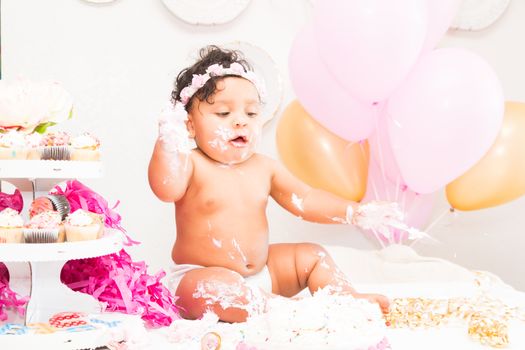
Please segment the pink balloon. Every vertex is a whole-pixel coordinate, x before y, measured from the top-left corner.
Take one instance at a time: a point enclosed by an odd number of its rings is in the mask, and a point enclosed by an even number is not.
[[[420,55],[427,31],[427,1],[414,0],[323,0],[315,2],[314,13],[314,24],[315,36],[320,56],[332,74],[351,95],[368,102],[377,102],[386,99],[405,78]]]
[[[290,77],[294,91],[302,105],[315,119],[332,132],[346,140],[355,141],[366,139],[372,131],[375,124],[373,107],[364,104],[349,95],[328,72],[324,63],[320,60],[314,39],[312,26],[308,25],[300,31],[293,43],[289,57],[289,65]]]
[[[427,0],[428,12],[428,23],[426,36],[422,51],[425,52],[432,50],[444,35],[450,26],[453,19],[459,8],[460,0]]]
[[[496,75],[489,65],[478,55],[463,49],[455,48],[435,49],[424,56],[401,88],[389,99],[387,108],[389,115],[387,121],[392,149],[403,178],[409,187],[420,193],[429,193],[443,187],[475,164],[489,149],[499,132],[504,112],[504,99],[501,86]]]
[[[399,183],[393,182],[383,176],[381,160],[371,157],[368,175],[367,190],[364,197],[361,202],[365,203],[369,201],[376,200],[394,202],[398,203],[405,215],[405,223],[409,226],[422,229],[426,226],[431,215],[434,204],[434,194],[420,194],[415,192],[406,186]],[[392,233],[394,238],[392,243],[398,243],[407,238],[406,233],[394,229]],[[379,237],[386,243],[388,239]],[[369,235],[375,235],[371,231]]]

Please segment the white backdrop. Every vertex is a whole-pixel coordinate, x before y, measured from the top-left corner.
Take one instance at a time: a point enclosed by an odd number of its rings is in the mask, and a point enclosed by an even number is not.
[[[123,217],[123,224],[135,239],[142,241],[141,245],[130,250],[134,257],[148,261],[152,272],[171,266],[170,253],[175,236],[173,205],[159,202],[150,191],[147,181],[147,167],[156,135],[156,120],[158,112],[168,98],[174,78],[180,69],[191,63],[196,50],[202,46],[242,40],[262,48],[272,56],[282,73],[285,88],[284,105],[293,99],[287,72],[287,59],[290,46],[295,34],[311,14],[311,0],[252,0],[245,12],[232,22],[216,26],[193,26],[183,22],[171,14],[159,0],[118,0],[109,4],[94,4],[79,0],[1,0],[2,72],[3,79],[13,79],[20,76],[36,80],[53,79],[60,81],[75,99],[75,118],[62,125],[62,129],[70,131],[89,131],[102,138],[104,154],[105,176],[102,180],[83,181],[108,198],[111,203],[120,200],[119,211]],[[422,254],[442,257],[469,268],[487,270],[498,274],[503,280],[525,291],[525,197],[500,207],[467,213],[445,214],[429,232],[441,243],[431,245],[420,243],[414,247]],[[525,67],[525,47],[519,43],[525,41],[525,1],[513,0],[500,21],[481,32],[449,32],[440,45],[468,48],[482,55],[493,67],[501,80],[507,100],[525,101]],[[271,202],[268,211],[272,241],[316,241],[323,244],[350,246],[365,249],[374,249],[379,247],[349,226],[310,224],[299,220]],[[275,143],[276,118],[265,127],[265,136],[260,151],[273,157],[278,158]],[[449,208],[441,191],[431,222],[439,218]]]

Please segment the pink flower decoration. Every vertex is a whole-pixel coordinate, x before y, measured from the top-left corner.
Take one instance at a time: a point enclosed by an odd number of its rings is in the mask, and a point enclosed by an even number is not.
[[[210,76],[207,74],[200,75],[194,74],[192,80],[191,86],[194,88],[195,92],[199,89],[204,86],[206,82],[210,79]]]
[[[4,210],[6,208],[10,208],[17,211],[19,213],[22,211],[23,207],[23,198],[20,191],[16,188],[13,194],[10,194],[12,195],[2,192],[0,192],[0,211]]]
[[[211,75],[221,75],[222,71],[223,71],[223,67],[221,65],[217,64],[212,64],[214,65],[210,65],[207,69],[206,72],[210,74]]]
[[[231,67],[229,67],[233,74],[243,75],[245,72],[245,71],[242,65],[236,62],[233,63],[229,66]]]

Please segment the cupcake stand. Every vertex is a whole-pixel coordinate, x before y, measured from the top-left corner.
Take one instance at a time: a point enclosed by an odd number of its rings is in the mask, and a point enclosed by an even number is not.
[[[13,321],[25,324],[47,324],[51,316],[64,311],[82,312],[88,314],[96,314],[102,312],[102,305],[90,295],[72,291],[60,281],[61,271],[65,263],[69,260],[97,257],[117,252],[122,248],[122,237],[119,231],[106,228],[103,238],[95,240],[76,242],[29,244],[0,244],[0,261],[7,266],[10,276],[10,285],[13,290],[22,295],[30,295],[26,310],[25,319],[17,320],[15,315],[9,318],[9,323]],[[9,160],[0,162],[0,179],[11,183],[21,191],[31,192],[34,199],[35,193],[49,190],[55,185],[65,180],[73,178],[98,178],[102,176],[102,167],[100,162],[59,161],[47,160],[23,161]],[[74,337],[79,338],[79,334],[91,332],[77,332],[64,335],[64,341],[69,344],[68,348],[74,348]],[[23,337],[7,335],[0,335],[0,344],[4,343],[9,339],[19,344]],[[37,336],[39,342],[45,337],[49,338],[49,334]]]

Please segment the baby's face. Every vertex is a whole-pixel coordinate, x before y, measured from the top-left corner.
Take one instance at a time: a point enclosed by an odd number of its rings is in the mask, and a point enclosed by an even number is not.
[[[189,113],[188,130],[195,138],[197,146],[209,157],[218,162],[225,164],[237,164],[246,160],[255,152],[255,148],[261,132],[261,105],[257,89],[250,81],[239,77],[227,77],[217,83],[217,90],[210,100],[212,103],[196,99]]]

